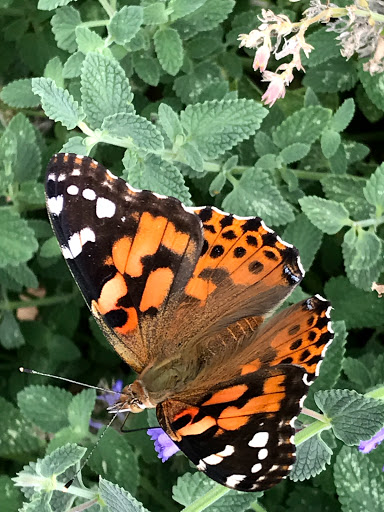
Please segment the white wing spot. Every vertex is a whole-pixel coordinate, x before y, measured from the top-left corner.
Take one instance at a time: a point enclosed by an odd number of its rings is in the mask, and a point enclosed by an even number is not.
[[[56,181],[56,175],[54,173],[50,173],[47,178],[48,181]]]
[[[62,173],[58,176],[58,182],[61,182],[65,180],[66,178],[66,174]]]
[[[82,195],[85,199],[90,200],[95,200],[96,198],[96,194],[94,191],[94,190],[88,188],[83,190]]]
[[[221,457],[216,454],[211,454],[213,455],[208,456],[203,459],[202,458],[203,462],[209,465],[216,465],[222,462],[223,461],[223,457]]]
[[[202,460],[200,460],[198,465],[196,466],[198,470],[203,471],[207,470],[206,469],[206,465],[204,461]]]
[[[229,487],[235,487],[242,481],[246,478],[246,475],[235,474],[230,476],[226,479],[225,485]]]
[[[77,195],[79,191],[79,187],[78,187],[75,185],[71,185],[67,187],[67,193],[71,195]]]
[[[73,234],[68,241],[68,247],[62,245],[62,250],[63,254],[66,259],[73,259],[77,257],[82,251],[82,247],[88,242],[95,242],[95,233],[91,228],[87,227],[78,232]]]
[[[99,219],[104,218],[112,218],[116,211],[116,207],[115,203],[106,198],[100,197],[97,199],[96,206],[96,215]]]
[[[258,459],[260,460],[264,460],[268,455],[268,450],[266,448],[262,448],[258,453]]]
[[[63,208],[64,199],[63,195],[59,195],[57,196],[48,198],[47,203],[48,208],[50,212],[54,215],[59,215],[61,212]]]
[[[229,456],[233,454],[235,450],[233,446],[231,445],[226,445],[224,450],[220,452],[217,453],[218,456],[225,457]]]
[[[260,447],[265,447],[268,442],[269,438],[269,433],[267,432],[257,432],[249,442],[248,445],[253,448]]]
[[[260,463],[256,463],[256,464],[252,466],[251,471],[252,473],[256,473],[262,470],[262,464]]]

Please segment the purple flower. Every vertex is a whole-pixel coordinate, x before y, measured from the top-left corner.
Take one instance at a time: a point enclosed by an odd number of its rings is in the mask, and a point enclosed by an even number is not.
[[[179,449],[175,443],[171,439],[163,430],[162,428],[158,427],[156,428],[151,428],[147,430],[147,433],[151,438],[154,442],[154,446],[159,458],[164,462],[177,452]]]
[[[113,393],[106,393],[96,397],[100,400],[102,400],[108,403],[108,406],[111,406],[115,404],[116,400],[116,395]],[[121,393],[121,392],[123,388],[123,381],[119,378],[112,387],[112,390],[116,392],[117,393]]]
[[[384,439],[384,426],[380,431],[375,434],[372,438],[366,441],[360,441],[359,448],[359,450],[363,453],[368,453],[377,447]]]

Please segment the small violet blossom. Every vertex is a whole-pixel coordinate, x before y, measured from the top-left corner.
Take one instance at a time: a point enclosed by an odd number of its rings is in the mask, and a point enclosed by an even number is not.
[[[105,393],[98,396],[97,399],[105,402],[109,405],[107,406],[110,407],[115,404],[116,400],[115,393]],[[119,378],[112,387],[112,391],[116,392],[117,393],[121,393],[121,392],[123,388],[123,381]],[[101,422],[90,419],[90,423],[89,421],[90,426],[98,430],[106,426],[105,425],[105,424]]]
[[[178,447],[164,431],[162,428],[158,427],[156,428],[151,428],[147,430],[147,434],[152,438],[150,439],[154,441],[154,446],[159,458],[164,462],[166,461],[173,455],[179,451]]]
[[[359,450],[363,453],[368,453],[372,451],[374,449],[384,440],[384,426],[380,431],[375,434],[372,438],[366,441],[360,441],[359,448]]]

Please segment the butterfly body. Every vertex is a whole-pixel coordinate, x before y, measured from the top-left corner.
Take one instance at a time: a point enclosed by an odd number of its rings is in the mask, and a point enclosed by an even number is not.
[[[294,420],[299,413],[309,386],[316,377],[327,346],[333,338],[330,323],[330,304],[319,296],[312,297],[270,316],[300,282],[304,274],[297,250],[282,240],[257,217],[241,218],[211,207],[187,208],[177,199],[134,189],[90,158],[71,154],[57,154],[49,163],[46,182],[47,210],[64,256],[93,315],[114,349],[138,374],[137,380],[123,390],[120,402],[128,411],[139,412],[146,408],[155,408],[160,425],[200,470],[223,485],[245,491],[269,489],[287,475],[294,460]]]

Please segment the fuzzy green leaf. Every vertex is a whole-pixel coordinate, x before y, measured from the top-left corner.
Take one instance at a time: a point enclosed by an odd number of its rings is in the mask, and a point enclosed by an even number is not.
[[[47,65],[45,66],[44,73],[44,77],[52,79],[58,87],[64,88],[63,70],[63,66],[60,58],[57,56],[48,61]]]
[[[168,5],[168,9],[172,10],[171,17],[172,22],[177,19],[182,18],[190,14],[195,11],[203,5],[207,0],[195,0],[193,3],[189,0],[170,0]]]
[[[225,20],[232,11],[235,5],[235,0],[206,0],[202,6],[201,6],[192,13],[179,20],[178,21],[185,30],[189,31],[194,30],[194,33],[201,31],[208,31],[218,26],[221,22]]]
[[[227,211],[236,212],[236,214],[245,216],[252,215],[257,215],[264,219],[267,224],[272,225],[279,225],[286,224],[294,220],[294,216],[291,205],[285,201],[280,192],[273,182],[269,173],[260,169],[251,168],[246,170],[239,181],[234,187],[233,191],[228,194],[223,202],[223,208]]]
[[[34,93],[38,94],[41,98],[41,103],[46,115],[55,121],[59,121],[60,122],[69,129],[75,128],[80,121],[84,119],[85,115],[82,109],[67,90],[57,87],[52,79],[44,78],[32,78],[32,88]]]
[[[108,508],[109,512],[148,512],[130,493],[123,488],[100,477],[99,490],[101,499],[104,501]]]
[[[348,378],[348,380],[354,384],[359,392],[366,392],[368,388],[372,386],[372,383],[370,371],[362,361],[349,357],[344,360],[343,367],[344,372]]]
[[[212,181],[209,188],[209,192],[212,197],[219,194],[223,188],[226,182],[226,177],[225,173],[221,172],[219,172]]]
[[[306,42],[314,47],[309,56],[310,57],[302,56],[302,62],[305,67],[314,67],[340,55],[340,49],[334,32],[326,31],[327,27],[324,27],[317,30],[306,37]]]
[[[0,475],[0,510],[7,512],[15,511],[20,509],[22,505],[22,496],[21,492],[14,484],[9,476],[5,475]]]
[[[167,162],[165,162],[155,155],[149,155],[144,162],[134,167],[127,168],[124,176],[131,185],[137,188],[152,190],[160,194],[172,196],[177,198],[187,205],[191,205],[191,197],[188,189],[185,184],[183,176],[178,168]]]
[[[274,143],[269,135],[260,130],[256,134],[254,140],[254,144],[255,150],[259,157],[261,157],[267,154],[273,154],[278,155],[279,151],[277,147]]]
[[[366,199],[369,203],[376,207],[380,216],[384,211],[384,164],[381,164],[370,177],[367,181],[366,185],[363,192]]]
[[[197,172],[202,172],[204,169],[204,162],[200,152],[193,143],[185,142],[178,150],[177,154],[175,156],[175,160],[179,161],[188,165]]]
[[[80,76],[83,62],[85,58],[84,54],[80,52],[75,52],[68,58],[64,65],[63,70],[63,78],[74,78]]]
[[[55,475],[59,475],[78,462],[83,457],[86,452],[86,448],[81,447],[74,444],[67,444],[50,453],[42,459],[38,459],[35,468],[36,472],[42,476],[49,478]]]
[[[89,155],[90,150],[91,149],[87,147],[86,143],[87,139],[80,136],[76,136],[78,137],[71,137],[63,146],[60,151],[61,152],[73,153],[81,155]]]
[[[369,440],[384,424],[384,402],[366,397],[354,391],[343,389],[334,389],[327,391],[318,391],[314,396],[316,404],[326,415],[331,421],[334,434],[339,439],[349,446],[358,445],[361,440]]]
[[[159,107],[158,112],[159,117],[159,121],[161,125],[169,139],[172,144],[174,143],[178,135],[183,135],[183,130],[180,122],[179,117],[171,107],[165,103],[161,103]]]
[[[326,158],[332,157],[336,152],[340,144],[341,140],[340,134],[336,131],[329,129],[323,131],[321,138],[321,148],[323,153]]]
[[[353,98],[346,99],[335,113],[331,121],[330,125],[330,129],[337,132],[341,132],[345,130],[352,120],[355,112],[355,104]]]
[[[81,24],[81,19],[79,11],[70,6],[66,6],[57,10],[51,21],[52,28],[58,47],[71,53],[76,52],[77,47],[75,31],[77,26]]]
[[[93,389],[85,389],[73,397],[68,407],[68,420],[73,429],[84,435],[88,432],[91,415],[95,405],[96,395],[96,391]]]
[[[352,89],[355,85],[358,78],[356,70],[356,64],[352,61],[347,61],[341,56],[329,60],[315,67],[309,68],[303,79],[303,84],[312,88],[315,93],[333,93],[346,91]]]
[[[334,468],[334,479],[339,500],[342,506],[342,512],[381,512],[384,508],[384,486],[381,468],[373,462],[365,455],[358,452],[355,448],[351,448],[344,446],[338,454]]]
[[[13,81],[8,84],[1,90],[0,95],[1,100],[10,106],[16,108],[30,108],[37,107],[40,103],[40,97],[32,92],[32,79],[28,78]]]
[[[87,27],[83,26],[78,26],[75,31],[77,46],[79,51],[85,55],[91,52],[98,52],[102,53],[105,48],[104,42],[103,38],[98,35],[95,31],[91,30]]]
[[[15,317],[11,311],[4,311],[1,316],[0,325],[0,344],[6,349],[15,349],[25,344],[25,340],[20,330],[20,326]]]
[[[375,327],[381,326],[384,313],[384,302],[371,292],[366,292],[359,289],[352,285],[346,277],[340,276],[336,278],[331,278],[325,286],[325,292],[332,304],[334,309],[332,313],[333,320],[344,320],[348,329],[354,328]]]
[[[190,142],[194,142],[204,158],[214,158],[228,150],[242,141],[247,139],[254,134],[267,114],[267,111],[253,100],[239,99],[240,100],[219,101],[215,100],[200,104],[190,105],[180,114],[181,123],[188,136]]]
[[[307,196],[299,200],[300,206],[311,222],[323,232],[329,234],[336,234],[344,225],[348,225],[351,223],[349,219],[349,213],[346,209],[343,204],[337,203],[334,201],[328,200],[315,196]]]
[[[122,436],[113,429],[107,429],[103,437],[103,442],[98,444],[93,455],[89,461],[89,465],[93,470],[104,478],[107,478],[119,485],[124,485],[124,488],[129,492],[135,493],[137,488],[139,476],[137,457],[129,443],[127,436]],[[127,474],[130,477],[127,479]]]
[[[10,265],[13,266],[28,261],[38,249],[38,244],[33,231],[28,225],[27,221],[21,218],[17,212],[4,206],[0,208],[0,240],[2,241],[0,247],[0,268]]]
[[[123,69],[116,60],[100,54],[89,53],[86,57],[83,64],[81,76],[81,86],[82,104],[86,113],[88,121],[93,128],[100,128],[105,118],[118,113],[133,113],[132,101],[133,97],[128,79]]]
[[[156,58],[150,57],[143,55],[134,55],[134,65],[135,71],[139,77],[145,82],[150,85],[154,87],[158,85],[160,79],[161,69],[159,62]]]
[[[340,175],[346,173],[348,164],[346,156],[346,152],[343,144],[340,144],[337,149],[335,153],[329,158],[329,162],[332,173]]]
[[[301,143],[310,145],[318,139],[329,121],[331,117],[331,110],[318,106],[313,106],[300,109],[292,114],[279,125],[273,132],[273,140],[276,145],[282,149],[287,147],[295,143]]]
[[[352,219],[362,220],[372,216],[374,213],[374,208],[368,204],[363,191],[366,183],[365,179],[360,177],[347,175],[343,176],[335,176],[329,175],[321,180],[322,187],[327,198],[328,199],[344,204],[344,205],[351,214]]]
[[[37,288],[39,284],[37,277],[31,269],[24,263],[14,266],[8,266],[3,269],[0,269],[0,280],[6,288],[12,289],[14,291],[21,292],[23,287],[30,288]]]
[[[323,440],[319,434],[317,434],[296,447],[296,460],[288,477],[295,482],[305,480],[315,476],[323,471],[328,464],[330,464],[332,454],[332,450]]]
[[[145,6],[143,10],[143,21],[144,25],[159,25],[165,24],[168,20],[168,16],[166,11],[166,7],[164,3],[160,1]]]
[[[22,183],[30,180],[34,181],[33,186],[36,185],[35,181],[40,174],[41,170],[41,155],[40,150],[37,144],[36,136],[36,132],[33,126],[27,118],[22,114],[20,113],[13,117],[6,130],[12,132],[15,138],[17,149],[13,164],[13,172],[15,181]],[[34,201],[29,201],[27,202],[31,203]]]
[[[119,44],[123,45],[131,40],[138,32],[143,22],[143,7],[139,6],[134,6],[125,6],[115,13],[111,19],[108,28],[110,36]]]
[[[308,154],[310,150],[310,144],[305,144],[298,142],[299,143],[294,143],[286,147],[281,151],[280,155],[286,165],[296,162],[302,159]]]
[[[179,34],[175,29],[169,27],[157,30],[154,36],[154,41],[157,57],[162,68],[171,75],[174,76],[179,72],[183,62],[183,54],[184,56],[182,41]]]
[[[378,108],[371,100],[368,96],[362,84],[358,84],[356,91],[356,100],[359,108],[370,123],[374,123],[378,121],[382,118],[384,114],[383,110]]]
[[[383,94],[384,82],[384,73],[374,73],[372,76],[369,71],[364,71],[361,63],[359,69],[359,78],[368,97],[377,108],[383,111],[384,109],[384,98]]]
[[[37,8],[41,10],[52,10],[58,7],[64,6],[70,3],[73,0],[39,0]]]
[[[283,238],[298,248],[300,255],[301,261],[305,270],[309,270],[312,264],[316,254],[321,245],[323,236],[322,231],[313,226],[313,225],[304,214],[299,214],[292,223],[288,225],[284,232]]]
[[[164,141],[162,136],[158,129],[149,121],[145,118],[135,114],[125,113],[118,113],[105,118],[101,128],[109,134],[124,139],[128,139],[131,143],[140,148],[150,151],[159,151],[163,149],[164,145]]]
[[[44,431],[49,432],[56,432],[60,429],[68,425],[68,407],[72,399],[72,395],[63,389],[52,386],[45,386],[34,385],[26,387],[17,394],[18,405],[23,415],[38,426]],[[60,407],[56,406],[60,403]]]

